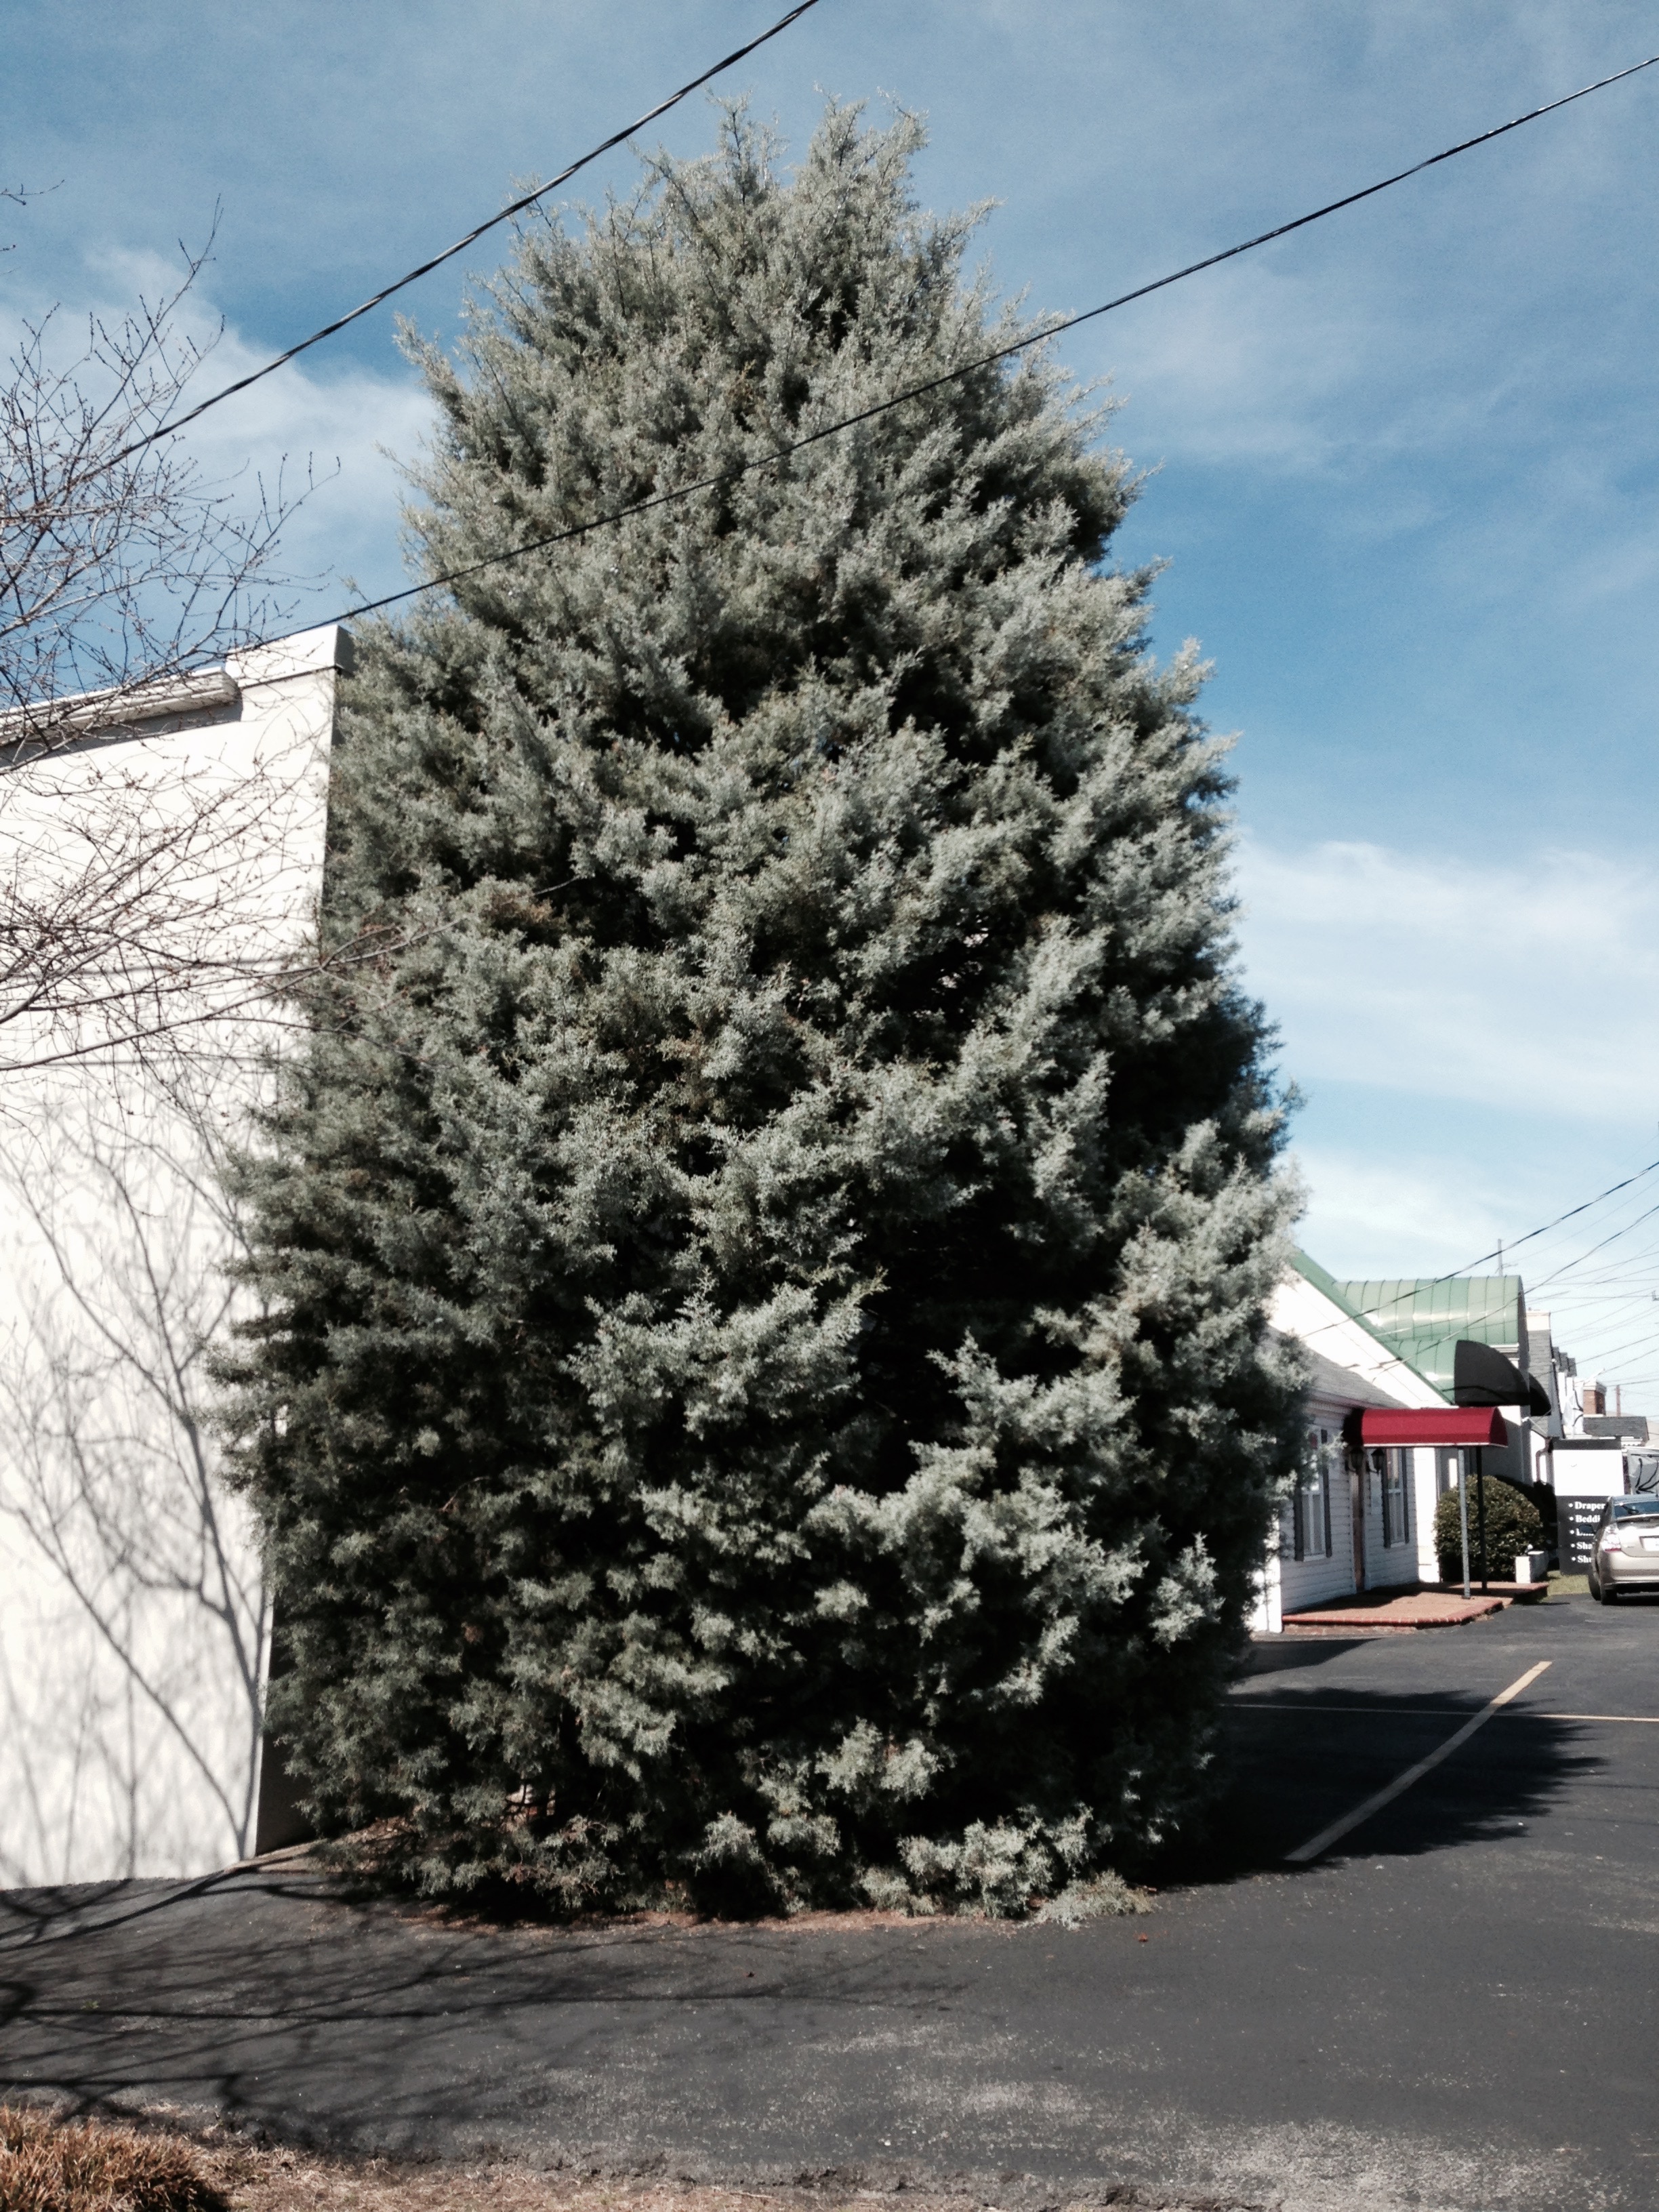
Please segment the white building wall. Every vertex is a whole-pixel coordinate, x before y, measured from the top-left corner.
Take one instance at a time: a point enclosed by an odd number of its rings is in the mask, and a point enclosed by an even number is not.
[[[1310,1426],[1319,1437],[1325,1463],[1324,1494],[1328,1527],[1328,1551],[1310,1551],[1299,1559],[1295,1555],[1295,1500],[1287,1501],[1280,1509],[1278,1553],[1282,1614],[1291,1615],[1351,1593],[1355,1589],[1352,1516],[1346,1455],[1340,1440],[1343,1407],[1315,1401],[1310,1409]]]
[[[1407,1527],[1390,1542],[1386,1542],[1382,1470],[1372,1464],[1373,1455],[1367,1452],[1362,1481],[1365,1504],[1365,1585],[1368,1589],[1384,1589],[1420,1580],[1419,1533],[1420,1526],[1416,1493],[1415,1449],[1406,1449],[1402,1490]]]
[[[1352,1401],[1316,1399],[1310,1419],[1337,1439],[1350,1406],[1378,1395],[1399,1407],[1444,1409],[1445,1400],[1431,1386],[1306,1278],[1291,1272],[1277,1286],[1268,1313],[1272,1325],[1354,1376],[1357,1388]],[[1331,1550],[1327,1556],[1294,1559],[1291,1508],[1281,1510],[1276,1549],[1281,1612],[1286,1616],[1351,1593],[1357,1589],[1352,1538],[1352,1486],[1346,1454],[1338,1444],[1331,1484]],[[1368,1462],[1359,1476],[1366,1588],[1386,1589],[1436,1577],[1431,1540],[1435,1453],[1431,1448],[1411,1452],[1411,1539],[1404,1544],[1383,1546],[1381,1486]],[[1258,1625],[1265,1625],[1265,1609],[1258,1606]]]
[[[1250,1622],[1253,1632],[1275,1635],[1282,1631],[1283,1617],[1281,1563],[1278,1541],[1271,1541],[1267,1547],[1255,1580],[1255,1599]]]
[[[234,1310],[224,1270],[235,1236],[215,1169],[260,1083],[258,1048],[281,1036],[255,980],[301,943],[319,887],[338,632],[331,628],[241,656],[228,666],[240,694],[214,721],[86,743],[0,775],[0,868],[27,896],[72,902],[82,891],[100,928],[120,874],[136,917],[100,1010],[95,991],[51,1023],[0,1002],[0,1883],[27,1884],[202,1873],[247,1853],[252,1843],[266,1607],[252,1529],[219,1483],[205,1358]]]
[[[1409,1527],[1404,1540],[1385,1545],[1381,1474],[1368,1452],[1358,1481],[1364,1521],[1364,1589],[1382,1590],[1437,1579],[1431,1539],[1436,1454],[1432,1449],[1413,1449],[1407,1453],[1407,1492]],[[1281,1618],[1355,1591],[1352,1507],[1352,1483],[1347,1452],[1337,1447],[1331,1480],[1331,1550],[1328,1555],[1295,1559],[1293,1505],[1282,1507],[1274,1558]],[[1343,1408],[1315,1404],[1312,1419],[1333,1437],[1340,1437]],[[1266,1629],[1268,1625],[1259,1607],[1257,1626]]]
[[[1438,1500],[1438,1452],[1435,1447],[1414,1447],[1413,1453],[1414,1474],[1413,1498],[1416,1517],[1418,1577],[1426,1583],[1435,1583],[1440,1579],[1433,1538],[1434,1516]]]

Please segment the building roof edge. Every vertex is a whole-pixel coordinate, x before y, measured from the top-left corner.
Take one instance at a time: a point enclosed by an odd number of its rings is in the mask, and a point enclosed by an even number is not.
[[[1297,1273],[1374,1340],[1387,1356],[1397,1361],[1443,1402],[1451,1403],[1439,1386],[1384,1338],[1354,1308],[1343,1293],[1336,1279],[1300,1248],[1292,1248],[1291,1264]]]

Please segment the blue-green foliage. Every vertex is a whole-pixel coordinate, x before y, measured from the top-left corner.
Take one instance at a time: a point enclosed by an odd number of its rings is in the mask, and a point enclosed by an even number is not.
[[[775,466],[457,585],[450,599],[362,637],[337,744],[325,933],[346,958],[312,997],[310,1039],[245,1180],[266,1320],[246,1338],[238,1374],[240,1470],[267,1529],[293,1664],[272,1705],[322,1819],[337,1828],[389,1815],[392,1854],[428,1889],[520,1879],[571,1907],[655,1897],[674,1884],[721,1909],[864,1901],[1012,1911],[1064,1890],[1079,1911],[1194,1802],[1291,1422],[1295,1384],[1262,1325],[1286,1211],[1261,1023],[1231,971],[1219,750],[1190,717],[1195,667],[1154,668],[1144,645],[1145,581],[1106,562],[1131,486],[1053,367],[1034,356],[972,374]],[[578,232],[538,226],[471,314],[459,367],[420,349],[442,418],[413,532],[428,570],[453,568],[754,454],[981,353],[1017,328],[959,275],[971,222],[923,218],[907,183],[917,132],[832,109],[793,178],[740,113],[708,161],[653,167],[637,197]]]

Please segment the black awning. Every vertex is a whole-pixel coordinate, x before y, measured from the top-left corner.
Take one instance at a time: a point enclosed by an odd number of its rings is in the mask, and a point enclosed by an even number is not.
[[[1530,1416],[1545,1418],[1552,1412],[1549,1398],[1540,1386],[1491,1345],[1463,1339],[1454,1346],[1454,1403],[1459,1407],[1516,1407]]]

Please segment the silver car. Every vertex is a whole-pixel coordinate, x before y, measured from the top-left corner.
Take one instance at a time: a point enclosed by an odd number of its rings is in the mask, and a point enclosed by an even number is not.
[[[1659,1590],[1659,1497],[1633,1496],[1613,1498],[1605,1508],[1599,1524],[1588,1576],[1591,1595],[1603,1604],[1611,1604],[1625,1592],[1641,1589]]]

